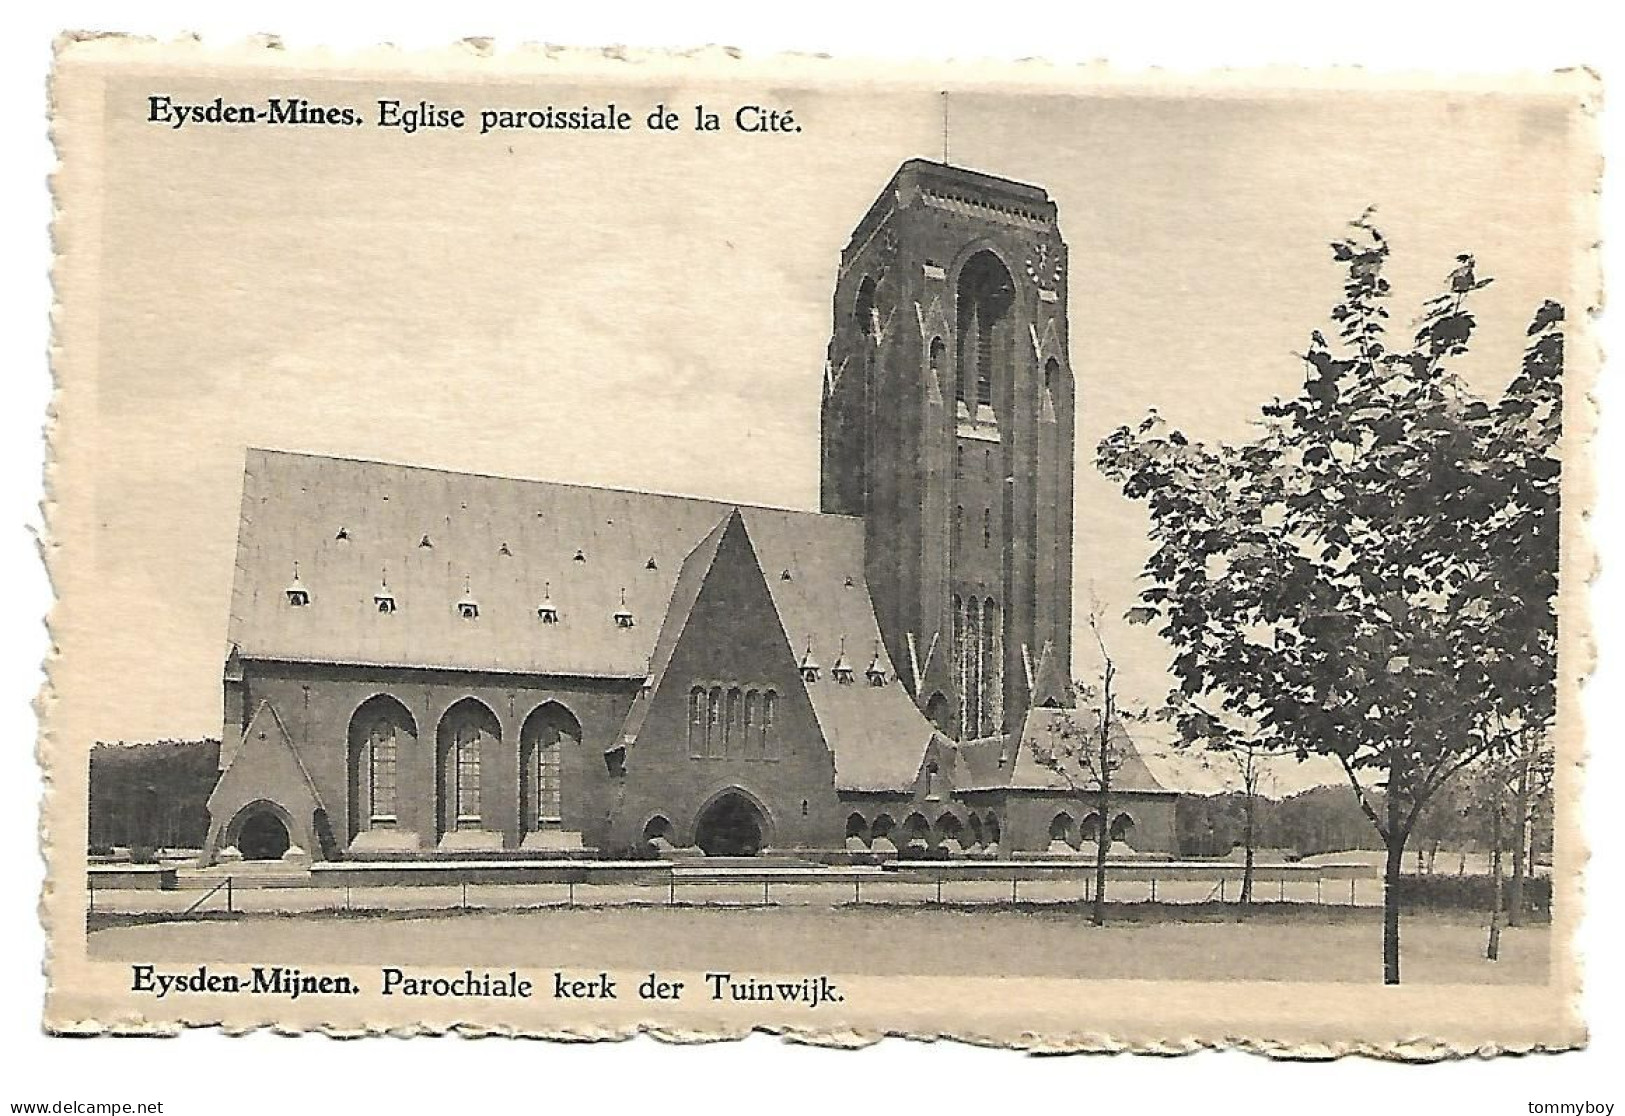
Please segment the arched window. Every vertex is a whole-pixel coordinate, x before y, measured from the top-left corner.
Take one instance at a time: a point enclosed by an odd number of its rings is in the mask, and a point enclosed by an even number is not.
[[[442,834],[461,829],[481,829],[483,822],[481,776],[483,753],[487,747],[494,748],[501,743],[501,727],[494,714],[476,698],[465,698],[452,706],[441,719],[437,734],[437,829]]]
[[[849,841],[855,838],[867,844],[867,826],[862,815],[858,813],[851,813],[848,818],[846,824],[846,837]]]
[[[1008,272],[994,253],[983,251],[966,263],[960,274],[957,293],[960,383],[975,383],[975,404],[979,407],[991,407],[994,396],[994,382],[1010,346],[1010,313],[1014,300],[1014,285]]]
[[[879,331],[876,284],[874,278],[866,276],[861,283],[855,307],[855,319],[860,333],[870,337],[877,335]]]
[[[764,759],[777,760],[780,755],[780,744],[775,723],[776,717],[777,695],[773,690],[767,690],[763,698],[762,727],[762,754]]]
[[[465,724],[458,728],[455,740],[456,753],[455,768],[455,817],[458,828],[477,828],[481,820],[480,783],[480,731],[477,725]]]
[[[722,757],[725,753],[723,721],[723,690],[719,687],[714,687],[709,691],[707,706],[707,724],[706,735],[708,756],[714,758]]]
[[[743,751],[746,759],[760,759],[762,755],[761,727],[762,723],[762,696],[759,691],[752,689],[746,692],[744,703],[744,718]]]
[[[742,693],[737,687],[728,690],[726,695],[724,737],[724,753],[728,756],[738,756],[743,750],[741,725],[742,719]]]
[[[1100,835],[1101,821],[1100,816],[1096,813],[1090,813],[1082,822],[1079,829],[1080,839],[1085,842],[1098,843]]]
[[[882,813],[876,817],[870,829],[870,841],[885,839],[890,840],[895,824],[892,818],[887,814]]]
[[[689,693],[688,742],[689,754],[691,758],[704,758],[706,754],[706,696],[703,688],[695,685]]]
[[[1075,847],[1077,843],[1072,816],[1065,812],[1061,812],[1054,816],[1049,828],[1049,837],[1052,844],[1064,844]]]
[[[997,815],[990,811],[985,817],[985,839],[987,844],[992,845],[998,844],[1000,840],[1000,825]]]
[[[1059,374],[1059,362],[1052,357],[1045,362],[1043,373],[1043,385],[1046,392],[1052,392]]]
[[[369,777],[370,825],[393,824],[396,819],[397,770],[398,746],[396,725],[391,718],[381,717],[373,723],[368,742],[369,758],[368,767]]]
[[[350,840],[367,829],[392,827],[397,824],[398,802],[398,767],[416,740],[415,723],[405,707],[393,697],[379,694],[362,703],[351,717],[348,733],[348,835]]]
[[[527,832],[561,825],[563,820],[564,787],[563,783],[565,746],[579,743],[582,737],[580,723],[564,706],[556,702],[546,702],[527,717],[521,732],[521,800],[522,828]]]
[[[936,382],[940,385],[940,379],[946,354],[946,347],[941,337],[934,337],[931,342],[929,348],[929,368],[935,375]]]
[[[909,815],[903,824],[901,847],[905,849],[911,844],[918,842],[930,848],[931,842],[930,826],[923,815],[917,812]]]

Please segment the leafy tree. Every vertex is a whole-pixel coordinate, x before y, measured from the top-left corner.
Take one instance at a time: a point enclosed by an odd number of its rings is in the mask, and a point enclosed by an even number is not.
[[[1128,619],[1155,622],[1176,651],[1173,671],[1182,694],[1257,726],[1270,747],[1337,757],[1357,801],[1385,848],[1384,982],[1400,981],[1398,889],[1406,843],[1425,805],[1462,767],[1550,719],[1555,659],[1557,436],[1560,429],[1561,308],[1548,302],[1536,316],[1523,371],[1494,409],[1474,398],[1449,365],[1465,354],[1475,326],[1469,299],[1484,286],[1471,256],[1459,256],[1441,294],[1427,301],[1410,344],[1390,349],[1385,265],[1391,249],[1366,212],[1331,250],[1346,272],[1342,299],[1331,313],[1338,340],[1312,331],[1299,394],[1263,407],[1257,436],[1237,446],[1196,444],[1153,413],[1135,429],[1122,427],[1100,442],[1096,463],[1129,497],[1147,502],[1155,550],[1144,568],[1143,604]]]

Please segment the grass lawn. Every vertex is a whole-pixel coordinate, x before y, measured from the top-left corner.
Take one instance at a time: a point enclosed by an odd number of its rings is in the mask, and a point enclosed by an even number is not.
[[[181,922],[114,919],[94,922],[89,951],[96,960],[440,966],[828,972],[834,974],[1060,977],[1105,979],[1381,982],[1381,911],[1365,908],[1263,906],[1242,922],[1233,907],[1195,911],[1138,905],[1118,907],[1106,928],[1091,927],[1084,906],[970,907],[718,908],[674,906],[382,914],[254,915]],[[1405,915],[1401,930],[1403,978],[1408,983],[1547,983],[1551,927],[1543,924],[1506,930],[1499,963],[1484,961],[1485,926],[1473,915],[1424,912]]]

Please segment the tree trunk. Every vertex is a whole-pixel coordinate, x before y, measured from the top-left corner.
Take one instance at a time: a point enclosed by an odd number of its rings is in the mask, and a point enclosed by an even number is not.
[[[1095,884],[1091,920],[1094,926],[1103,926],[1105,921],[1105,896],[1107,880],[1107,859],[1111,841],[1110,826],[1108,820],[1110,803],[1109,784],[1103,781],[1099,801],[1100,819],[1097,831],[1097,848],[1095,870]]]
[[[1400,924],[1399,891],[1403,867],[1404,837],[1390,829],[1385,863],[1383,910],[1383,940],[1384,984],[1395,985],[1400,984]]]
[[[1397,767],[1391,767],[1386,804],[1387,817],[1385,838],[1386,852],[1384,879],[1383,952],[1385,985],[1396,985],[1400,983],[1400,921],[1399,894],[1403,869],[1403,859],[1407,834],[1402,827],[1398,772]]]
[[[1502,851],[1501,812],[1498,788],[1492,810],[1491,871],[1491,913],[1486,956],[1491,961],[1498,960],[1501,931],[1501,865]]]
[[[1251,907],[1254,878],[1255,856],[1255,796],[1250,787],[1244,800],[1244,871],[1239,904],[1245,909]]]
[[[1533,751],[1526,743],[1521,758],[1513,816],[1514,826],[1512,856],[1512,872],[1507,897],[1507,925],[1512,928],[1520,925],[1523,905],[1524,881],[1527,865],[1525,853],[1528,823],[1530,784]]]

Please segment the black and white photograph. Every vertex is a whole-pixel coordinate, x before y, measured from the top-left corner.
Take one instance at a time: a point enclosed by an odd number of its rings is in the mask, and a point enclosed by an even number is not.
[[[46,735],[50,1029],[75,1034],[192,1025],[437,1033],[467,1023],[538,1035],[802,1032],[962,1037],[1019,1047],[1254,1042],[1313,1051],[1565,1049],[1583,1042],[1574,936],[1586,850],[1575,813],[1586,741],[1577,695],[1591,664],[1588,388],[1597,366],[1596,78],[1583,70],[1497,81],[1227,73],[1201,81],[947,63],[893,74],[827,59],[454,53],[371,62],[90,39],[62,45],[54,76],[59,314],[46,559],[56,593]]]

